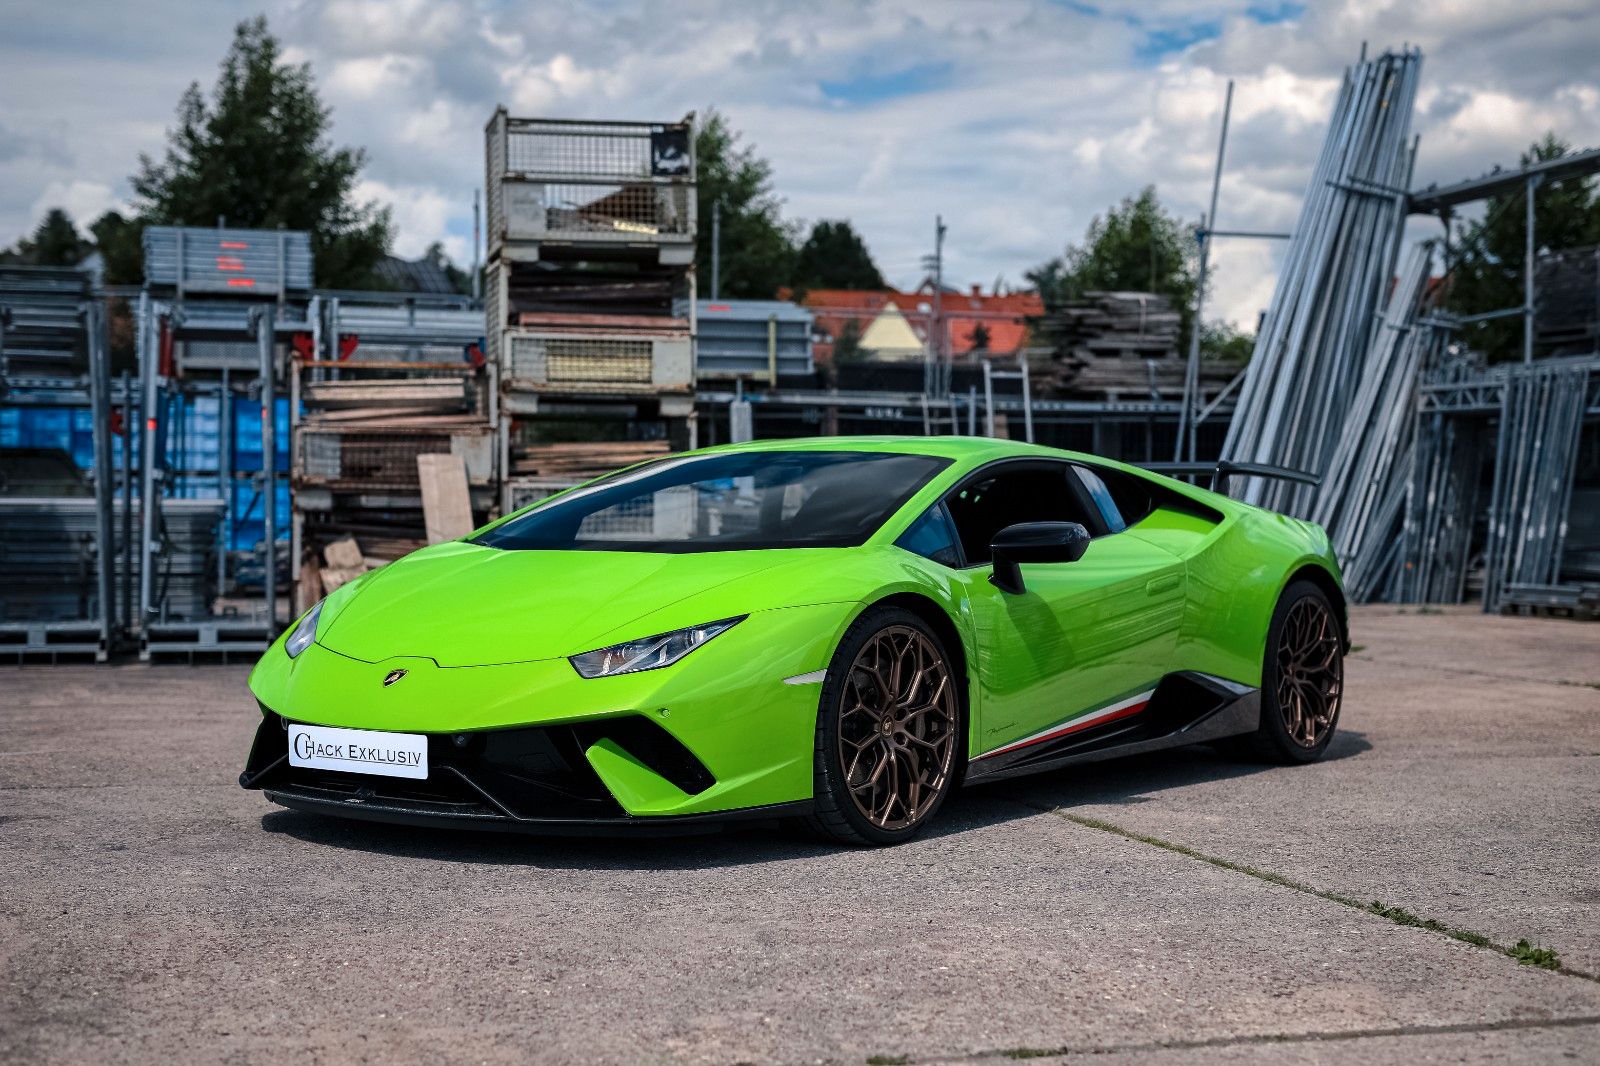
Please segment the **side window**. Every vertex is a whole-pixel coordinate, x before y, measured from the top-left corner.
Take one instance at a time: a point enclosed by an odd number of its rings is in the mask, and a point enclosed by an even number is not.
[[[926,512],[901,535],[895,543],[904,550],[949,567],[955,568],[961,566],[961,558],[952,526],[943,505],[937,504]]]
[[[1084,487],[1101,518],[1108,533],[1117,533],[1126,529],[1126,524],[1111,491],[1100,475],[1087,467],[1075,465],[1071,468]]]
[[[1104,467],[1084,467],[1085,472],[1091,472],[1103,483],[1120,515],[1124,528],[1134,526],[1157,508],[1157,498],[1147,482],[1135,475]]]
[[[1064,463],[1004,468],[969,482],[958,489],[946,501],[967,566],[988,563],[991,559],[990,547],[996,533],[1011,524],[1039,521],[1065,521],[1080,522],[1093,529],[1097,523],[1089,522],[1076,494],[1067,483],[1067,467]]]

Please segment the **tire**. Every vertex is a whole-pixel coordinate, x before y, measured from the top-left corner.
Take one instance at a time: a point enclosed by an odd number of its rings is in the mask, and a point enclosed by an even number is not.
[[[1335,609],[1322,589],[1310,581],[1295,581],[1281,595],[1269,626],[1263,665],[1260,722],[1255,734],[1243,738],[1242,751],[1264,761],[1287,765],[1315,762],[1324,756],[1336,731],[1342,704],[1344,643]]]
[[[891,845],[913,839],[934,816],[955,786],[965,757],[964,687],[939,636],[915,614],[900,608],[878,607],[867,610],[845,632],[827,670],[819,699],[814,758],[814,812],[805,820],[808,830],[826,840],[855,845]]]

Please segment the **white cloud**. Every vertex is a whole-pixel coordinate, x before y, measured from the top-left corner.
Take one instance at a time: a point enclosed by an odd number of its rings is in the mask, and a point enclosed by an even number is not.
[[[109,209],[125,209],[125,204],[113,194],[111,187],[103,183],[83,180],[57,181],[50,182],[35,200],[30,213],[37,218],[52,208],[63,208],[78,224],[81,230]]]
[[[716,105],[771,162],[791,218],[851,217],[892,279],[915,282],[937,213],[949,223],[948,268],[957,282],[1012,279],[1079,237],[1094,214],[1153,182],[1170,208],[1189,219],[1206,208],[1225,82],[1237,80],[1220,226],[1282,230],[1292,225],[1342,70],[1362,48],[1420,44],[1426,54],[1416,125],[1423,138],[1418,181],[1449,180],[1507,163],[1547,128],[1580,143],[1600,143],[1600,9],[1586,0],[1329,0],[1297,8],[1254,0],[1148,0],[1076,5],[1037,0],[838,0],[801,6],[779,0],[680,0],[672,4],[621,4],[600,0],[505,5],[484,0],[268,0],[267,13],[293,59],[310,61],[334,116],[334,139],[368,149],[365,193],[393,203],[403,255],[442,238],[457,261],[468,259],[472,190],[482,185],[482,128],[497,102],[523,114],[661,119]],[[102,1],[33,9],[0,44],[0,113],[8,130],[0,147],[0,244],[31,227],[46,200],[92,208],[124,197],[138,151],[156,151],[180,90],[191,79],[209,85],[233,24],[257,6],[152,0],[136,10]],[[1247,326],[1270,294],[1277,247],[1232,241],[1217,247],[1214,309]]]

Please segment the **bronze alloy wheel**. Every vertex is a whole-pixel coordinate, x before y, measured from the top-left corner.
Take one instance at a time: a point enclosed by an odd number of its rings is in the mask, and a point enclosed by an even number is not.
[[[916,823],[938,802],[952,771],[957,717],[957,699],[950,672],[938,648],[918,629],[894,624],[877,632],[863,645],[850,668],[843,687],[838,734],[838,753],[845,783],[855,807],[873,826],[885,830],[903,829]]]
[[[1289,739],[1303,748],[1313,748],[1324,739],[1336,719],[1342,695],[1343,670],[1339,627],[1324,598],[1307,596],[1293,603],[1284,619],[1277,654],[1277,701]]]

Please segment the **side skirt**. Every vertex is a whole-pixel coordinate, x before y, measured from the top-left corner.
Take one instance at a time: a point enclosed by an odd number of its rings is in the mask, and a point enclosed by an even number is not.
[[[1039,744],[978,756],[969,763],[965,779],[970,783],[994,781],[1081,763],[1093,762],[1205,742],[1253,732],[1260,722],[1260,690],[1200,672],[1184,671],[1164,676],[1142,708],[1128,716],[1108,716],[1104,725],[1094,725]]]

